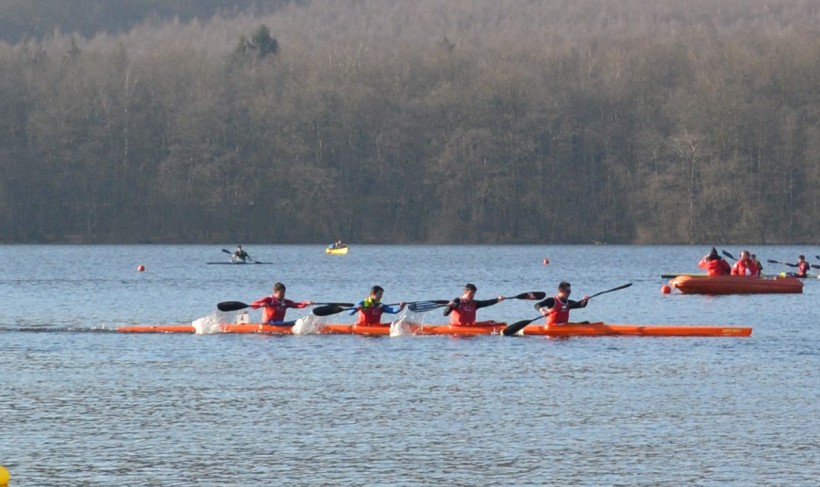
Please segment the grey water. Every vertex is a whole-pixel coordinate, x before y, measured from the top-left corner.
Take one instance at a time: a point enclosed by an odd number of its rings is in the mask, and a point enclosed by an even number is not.
[[[347,256],[324,255],[323,246],[244,245],[253,258],[273,265],[207,265],[226,258],[220,246],[0,246],[0,463],[12,473],[11,487],[38,486],[491,485],[704,485],[816,485],[820,476],[819,279],[806,279],[803,294],[706,296],[661,293],[662,273],[697,273],[696,263],[709,248],[696,246],[353,246]],[[385,287],[385,302],[453,298],[471,281],[478,287],[477,300],[535,290],[553,293],[560,280],[572,281],[574,299],[631,282],[632,287],[593,298],[586,309],[572,311],[573,320],[642,324],[736,325],[754,327],[749,338],[683,338],[603,337],[556,340],[539,337],[406,337],[125,334],[114,331],[121,325],[188,323],[213,313],[218,301],[250,301],[270,293],[274,281],[285,282],[291,300],[359,301],[375,283]],[[510,322],[538,316],[530,301],[511,299],[479,311],[479,318]],[[788,246],[751,247],[771,273],[790,270],[764,260],[794,261],[799,253],[814,257],[820,249]],[[445,322],[438,312],[430,312],[425,321]],[[308,310],[290,310],[289,318],[298,318]],[[724,248],[737,256],[742,247]]]

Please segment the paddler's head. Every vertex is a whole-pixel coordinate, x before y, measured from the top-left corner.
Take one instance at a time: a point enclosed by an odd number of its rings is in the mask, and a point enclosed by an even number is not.
[[[365,307],[367,307],[379,304],[382,298],[384,290],[381,286],[376,285],[372,287],[370,292],[370,296],[364,301]]]
[[[286,287],[283,283],[279,282],[276,282],[273,287],[273,295],[278,299],[283,299],[285,295],[286,291]]]
[[[715,247],[712,247],[707,257],[708,260],[714,260],[719,259],[719,256],[717,251]]]
[[[470,283],[467,283],[464,288],[464,298],[468,300],[472,300],[477,290],[477,288],[474,284]]]
[[[558,296],[564,299],[568,297],[570,295],[571,291],[571,285],[568,281],[563,281],[559,283],[558,290]]]

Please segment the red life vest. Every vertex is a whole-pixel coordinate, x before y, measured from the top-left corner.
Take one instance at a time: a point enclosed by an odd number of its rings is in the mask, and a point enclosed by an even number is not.
[[[718,259],[710,260],[703,259],[698,263],[698,267],[706,270],[708,275],[726,275],[731,273],[731,269],[726,261],[722,259]]]
[[[547,325],[560,324],[569,323],[569,309],[565,309],[565,306],[569,303],[561,301],[558,295],[555,295],[553,299],[555,300],[555,304],[552,308],[553,312],[551,312],[547,318]]]
[[[742,260],[738,260],[734,265],[731,270],[731,275],[744,275],[757,276],[759,273],[757,266],[753,261],[749,260],[748,263]]]
[[[286,311],[289,306],[289,301],[287,299],[280,301],[274,296],[268,296],[254,302],[251,306],[255,308],[263,307],[262,316],[262,321],[265,323],[275,321],[284,321]]]
[[[364,305],[357,315],[357,320],[356,325],[370,325],[379,324],[383,313],[382,305],[378,302],[370,302],[369,298],[365,300]]]
[[[450,315],[450,324],[453,325],[472,323],[476,321],[476,311],[477,309],[474,301],[466,301],[461,299],[457,307],[453,309]]]
[[[798,271],[797,275],[800,277],[807,277],[810,268],[810,264],[807,262],[800,262],[798,266]]]

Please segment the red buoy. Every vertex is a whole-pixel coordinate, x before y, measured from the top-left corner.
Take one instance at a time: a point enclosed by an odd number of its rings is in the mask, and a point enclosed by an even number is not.
[[[145,270],[145,266],[141,264],[137,266],[137,271],[140,272],[144,272]]]
[[[666,285],[662,285],[661,290],[662,294],[669,294],[671,293],[671,289],[670,286]]]

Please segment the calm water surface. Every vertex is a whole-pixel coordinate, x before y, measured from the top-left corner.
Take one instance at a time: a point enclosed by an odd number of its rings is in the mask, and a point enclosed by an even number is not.
[[[275,265],[243,266],[205,265],[226,258],[218,246],[0,246],[0,462],[12,472],[11,486],[514,485],[764,485],[815,486],[820,475],[820,341],[818,337],[820,280],[806,281],[803,294],[711,297],[660,294],[661,273],[698,272],[694,264],[708,248],[684,246],[353,246],[348,256],[325,256],[322,246],[246,246],[253,257]],[[386,302],[454,298],[468,281],[478,285],[478,300],[533,290],[552,292],[562,278],[572,281],[575,298],[633,281],[631,288],[594,298],[587,309],[573,311],[574,320],[601,320],[613,323],[739,325],[755,327],[751,338],[584,338],[553,340],[535,337],[414,337],[183,335],[127,335],[112,331],[123,324],[187,323],[211,314],[217,301],[250,301],[269,293],[274,281],[286,282],[290,299],[322,301],[358,301],[374,283],[384,286]],[[479,318],[511,322],[537,316],[530,301],[510,300],[479,311]],[[797,254],[820,255],[820,248],[770,246],[752,248],[763,259],[794,261]],[[425,319],[444,322],[436,312]],[[768,263],[766,271],[785,270]],[[741,247],[725,249],[738,256]]]

